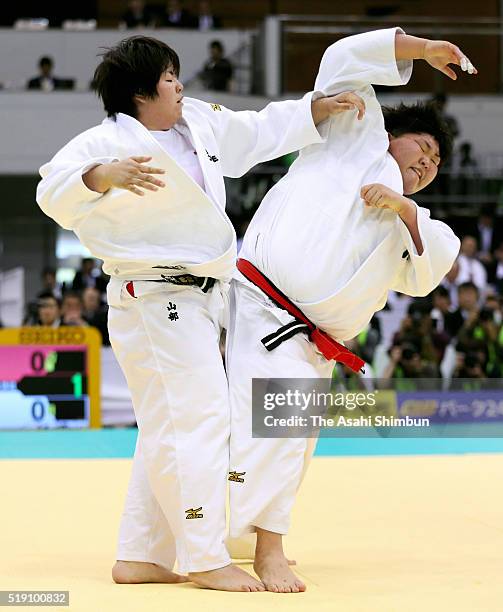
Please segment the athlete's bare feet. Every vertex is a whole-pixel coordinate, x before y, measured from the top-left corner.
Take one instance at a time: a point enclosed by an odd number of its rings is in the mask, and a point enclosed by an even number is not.
[[[112,579],[118,584],[164,583],[174,584],[186,582],[189,580],[187,576],[180,575],[156,564],[146,562],[124,561],[119,560],[115,564],[112,570]]]
[[[254,564],[254,570],[260,578],[268,591],[280,593],[296,593],[305,591],[307,586],[291,571],[288,561],[285,557],[282,546],[282,535],[257,528],[257,545]]]
[[[224,567],[209,571],[203,572],[195,572],[189,573],[189,579],[200,586],[206,588],[217,590],[247,592],[257,592],[266,590],[262,583],[240,568],[232,564]]]
[[[228,552],[233,560],[254,560],[256,545],[256,533],[248,533],[235,538],[228,537],[225,542]],[[292,559],[287,559],[288,565],[297,565],[297,561]]]

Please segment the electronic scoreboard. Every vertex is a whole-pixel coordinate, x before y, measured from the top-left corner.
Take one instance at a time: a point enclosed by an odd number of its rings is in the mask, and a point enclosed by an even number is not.
[[[100,428],[100,361],[101,335],[95,328],[89,327],[26,327],[0,330],[0,429]]]

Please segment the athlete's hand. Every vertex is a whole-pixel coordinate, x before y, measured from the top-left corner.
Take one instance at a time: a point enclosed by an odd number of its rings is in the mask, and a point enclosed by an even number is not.
[[[312,114],[315,125],[317,125],[326,119],[337,114],[351,110],[358,110],[357,120],[363,119],[366,110],[365,103],[359,95],[353,92],[343,92],[334,96],[329,96],[318,99],[312,103]]]
[[[453,80],[457,80],[457,75],[449,64],[459,65],[463,71],[472,74],[477,74],[478,72],[471,62],[457,46],[447,41],[427,40],[424,49],[424,58],[430,65],[443,73]]]
[[[87,187],[94,191],[102,193],[113,187],[128,190],[139,196],[144,196],[144,190],[156,191],[166,185],[163,182],[151,175],[158,174],[164,174],[164,170],[146,165],[145,164],[152,159],[150,156],[133,156],[123,160],[104,164],[96,166],[83,175],[82,178]]]
[[[402,216],[413,205],[411,201],[404,196],[381,184],[376,183],[363,186],[360,193],[361,197],[364,201],[366,206],[377,208],[386,208],[391,210]]]

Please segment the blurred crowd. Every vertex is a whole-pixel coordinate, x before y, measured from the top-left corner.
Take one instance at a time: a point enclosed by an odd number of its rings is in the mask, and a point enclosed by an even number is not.
[[[80,269],[76,272],[72,282],[68,285],[57,281],[56,269],[50,267],[43,269],[41,287],[35,300],[27,304],[23,325],[56,327],[65,326],[91,326],[97,328],[101,334],[104,346],[110,345],[107,325],[108,307],[106,303],[106,287],[109,279],[101,271],[97,261],[92,258],[84,258]]]

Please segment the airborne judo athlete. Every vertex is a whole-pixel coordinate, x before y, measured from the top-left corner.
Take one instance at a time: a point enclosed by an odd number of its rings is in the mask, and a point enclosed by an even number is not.
[[[432,106],[419,104],[382,110],[371,84],[394,86],[406,84],[411,76],[413,59],[422,59],[451,78],[457,78],[450,63],[473,75],[477,72],[461,51],[449,42],[427,40],[406,35],[399,27],[346,37],[329,47],[323,56],[314,87],[328,96],[350,90],[362,97],[366,107],[364,119],[356,122],[353,112],[331,117],[319,126],[324,142],[306,146],[286,174],[265,197],[246,232],[231,290],[231,322],[227,337],[227,360],[231,408],[230,470],[241,477],[230,479],[231,537],[238,538],[256,531],[255,571],[269,591],[298,592],[306,588],[287,565],[282,548],[282,536],[287,534],[295,496],[313,449],[313,439],[252,437],[252,378],[330,378],[336,358],[357,371],[364,363],[339,344],[356,336],[385,304],[389,289],[413,296],[423,296],[432,291],[451,268],[461,243],[446,224],[430,218],[430,213],[408,197],[424,188],[436,177],[440,163],[448,157],[453,143],[447,127]]]

